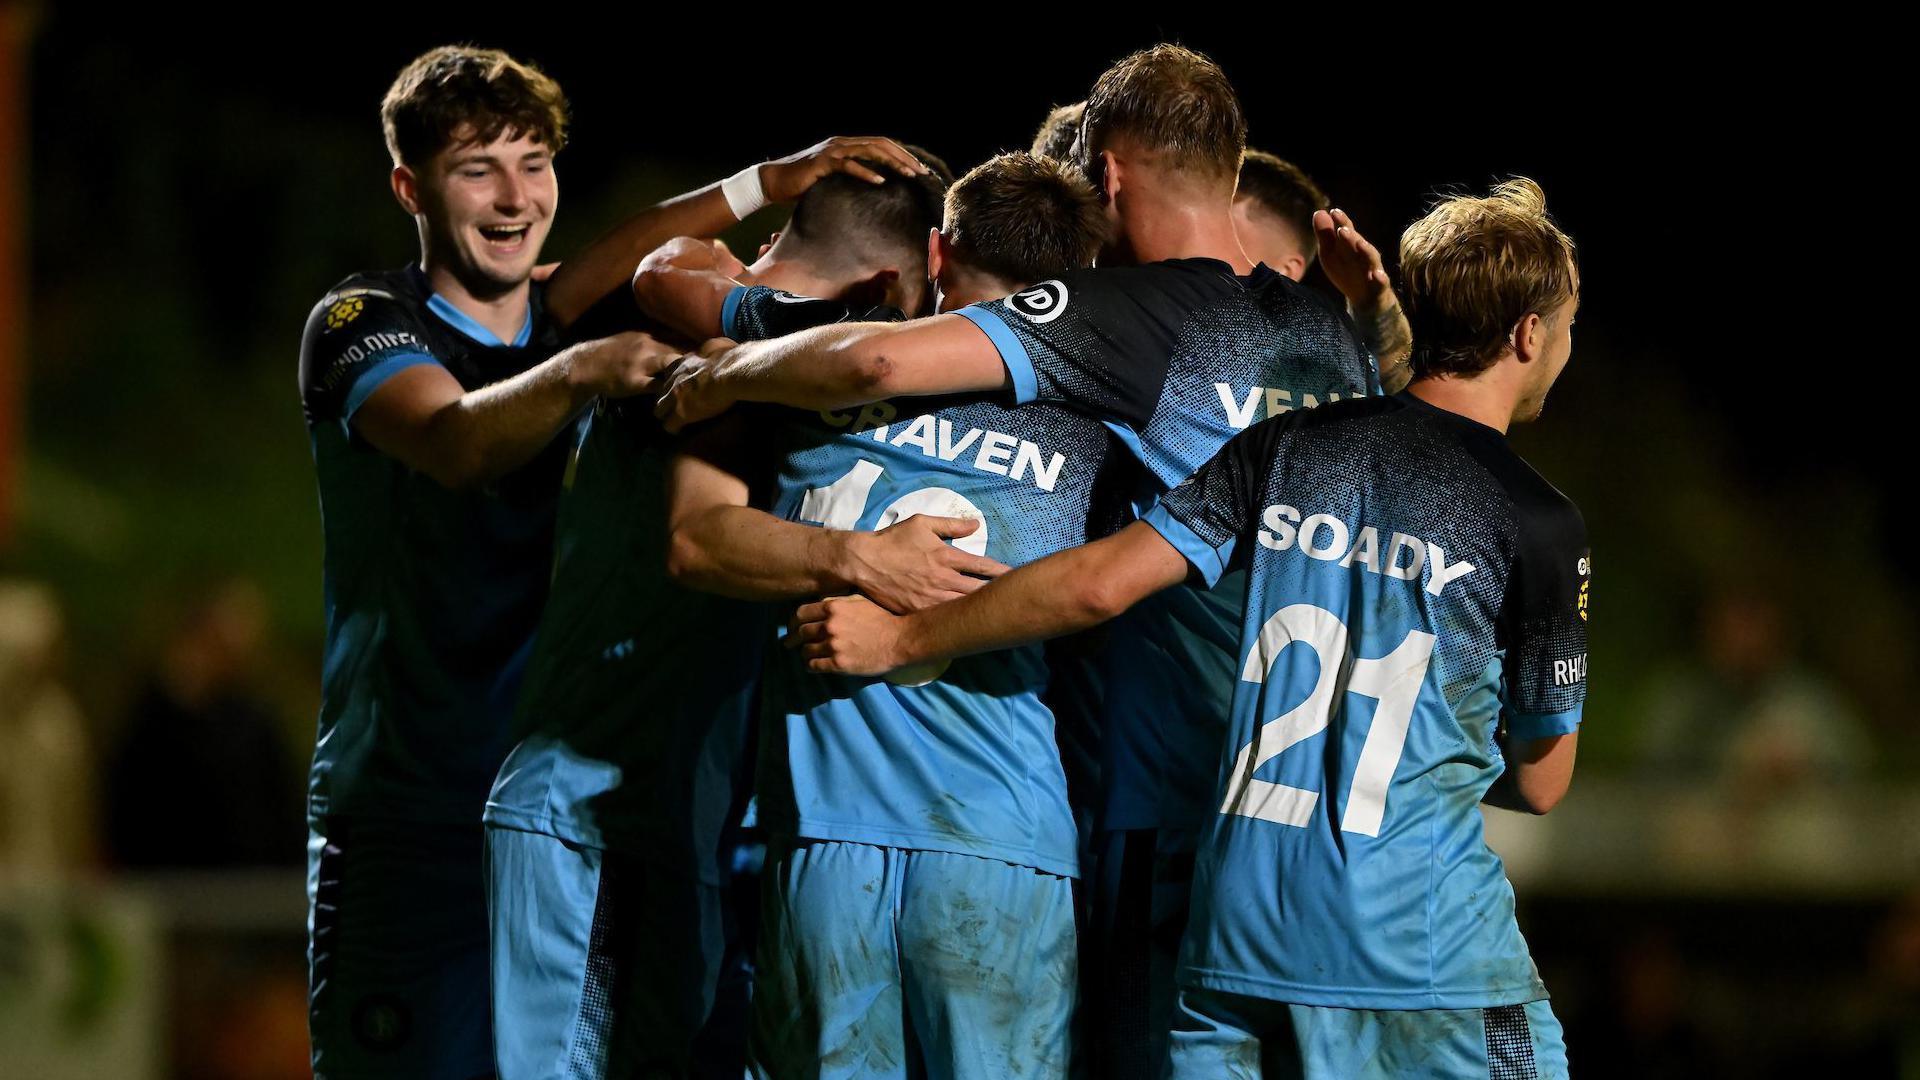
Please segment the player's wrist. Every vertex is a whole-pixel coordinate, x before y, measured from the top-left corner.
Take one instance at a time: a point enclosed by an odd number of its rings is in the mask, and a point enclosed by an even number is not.
[[[770,204],[763,182],[762,170],[768,163],[763,162],[751,165],[721,182],[721,192],[737,220],[743,220]]]

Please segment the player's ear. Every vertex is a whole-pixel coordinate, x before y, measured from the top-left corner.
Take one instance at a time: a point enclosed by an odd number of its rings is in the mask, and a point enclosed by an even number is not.
[[[1517,322],[1511,334],[1511,344],[1516,356],[1523,364],[1530,363],[1538,357],[1544,344],[1545,335],[1542,317],[1537,312],[1529,312]]]
[[[1282,266],[1272,268],[1293,281],[1303,280],[1309,264],[1303,256],[1296,253],[1291,253],[1282,260]]]
[[[852,284],[842,295],[842,301],[855,308],[876,306],[884,304],[898,307],[911,314],[911,307],[902,303],[904,292],[902,279],[898,268],[888,267],[874,272],[867,277]]]
[[[421,213],[419,198],[419,188],[417,176],[407,165],[399,164],[394,167],[390,176],[390,185],[397,200],[407,213],[416,215]]]
[[[1098,156],[1101,192],[1106,202],[1113,202],[1122,186],[1122,178],[1123,166],[1111,150],[1102,150]]]
[[[768,241],[760,246],[756,255],[756,259],[765,257],[768,252],[776,245],[781,235],[781,231],[774,231],[769,236]]]
[[[929,282],[938,281],[945,265],[946,241],[938,227],[929,230],[927,257],[926,277]]]

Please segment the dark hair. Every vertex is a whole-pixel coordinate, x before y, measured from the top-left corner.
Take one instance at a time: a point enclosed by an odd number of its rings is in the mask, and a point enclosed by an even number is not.
[[[943,160],[909,144],[906,148],[932,170],[930,175],[906,177],[887,169],[878,170],[884,179],[878,184],[837,172],[818,180],[798,201],[781,239],[807,252],[808,257],[826,265],[867,267],[894,259],[923,259],[928,232],[940,226],[944,195],[953,175]]]
[[[516,60],[502,51],[459,45],[438,47],[413,60],[399,74],[383,99],[381,110],[382,126],[389,152],[396,164],[418,165],[450,145],[470,127],[469,140],[488,144],[504,134],[515,139],[527,134],[556,154],[565,144],[569,109],[558,83],[535,67]]]
[[[1178,45],[1160,44],[1125,57],[1100,76],[1089,96],[1082,127],[1081,158],[1085,166],[1117,137],[1129,138],[1183,172],[1231,183],[1239,172],[1245,144],[1245,122],[1237,96],[1222,70],[1206,56]]]
[[[1312,220],[1315,211],[1325,209],[1330,205],[1326,196],[1302,169],[1266,151],[1247,149],[1240,171],[1237,195],[1250,198],[1266,212],[1288,224],[1297,236],[1301,250],[1309,264],[1317,257],[1317,242]]]
[[[1472,376],[1492,366],[1510,346],[1510,332],[1529,312],[1546,316],[1579,293],[1579,277],[1574,244],[1547,213],[1544,193],[1535,181],[1522,177],[1499,183],[1487,197],[1455,196],[1440,198],[1426,216],[1407,227],[1399,249],[1403,286],[1402,298],[1415,344],[1410,360],[1415,377],[1434,375]]]
[[[1056,107],[1048,115],[1034,136],[1030,150],[1032,155],[1049,157],[1062,162],[1073,162],[1073,146],[1079,134],[1086,106],[1086,101]]]
[[[1068,269],[1090,266],[1105,239],[1108,224],[1097,193],[1075,169],[1053,158],[1026,153],[1004,153],[972,169],[947,191],[944,231],[956,254],[966,265],[1016,285],[1030,284]]]

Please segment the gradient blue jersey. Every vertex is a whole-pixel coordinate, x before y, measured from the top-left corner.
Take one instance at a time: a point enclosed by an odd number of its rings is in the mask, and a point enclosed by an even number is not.
[[[1262,418],[1379,391],[1375,366],[1342,313],[1321,295],[1261,265],[1244,278],[1214,259],[1185,259],[1134,267],[1074,272],[997,302],[962,311],[989,332],[1007,363],[1020,400],[1064,402],[1109,420],[1149,471],[1142,489],[1134,493],[1139,506],[1189,476],[1239,431]],[[1214,766],[1230,706],[1227,678],[1240,627],[1243,583],[1232,579],[1211,590],[1185,588],[1158,594],[1106,628],[1105,653],[1091,661],[1096,679],[1078,678],[1082,700],[1061,705],[1064,711],[1098,713],[1104,795],[1100,824],[1108,830],[1197,825],[1206,819]]]
[[[982,856],[1066,876],[1077,874],[1077,835],[1056,746],[1052,714],[1039,698],[1049,679],[1042,649],[1035,645],[897,673],[885,680],[809,675],[797,656],[783,651],[768,663],[758,805],[763,825],[787,835]],[[954,545],[1015,566],[1095,538],[1123,520],[1124,502],[1096,503],[1101,492],[1127,493],[1138,469],[1099,421],[1052,405],[1015,408],[974,397],[899,399],[838,413],[794,413],[782,432],[774,511],[784,518],[843,529],[876,530],[916,514],[978,519],[982,525]]]
[[[487,801],[485,819],[491,825],[550,835],[573,843],[634,853],[693,873],[713,885],[727,880],[721,835],[743,802],[757,679],[767,633],[765,607],[681,587],[666,575],[666,470],[674,447],[652,416],[650,400],[600,401],[583,425],[561,503],[551,590],[514,727],[516,740]],[[740,289],[728,306],[727,331],[745,341],[848,317],[844,307],[776,302],[773,289]],[[753,296],[742,310],[738,297]]]
[[[321,300],[308,319],[299,360],[302,401],[318,473],[325,542],[326,645],[318,735],[309,788],[309,813],[367,815],[423,822],[473,824],[504,752],[511,712],[547,587],[555,513],[567,443],[561,437],[527,464],[478,490],[452,491],[365,443],[352,426],[356,410],[391,376],[414,365],[439,365],[469,391],[511,377],[545,360],[559,345],[559,333],[543,315],[542,286],[534,284],[527,319],[514,341],[503,342],[434,293],[417,266],[348,278]]]
[[[1571,503],[1515,455],[1499,432],[1404,395],[1336,405],[1268,421],[1235,438],[1199,474],[1167,494],[1145,517],[1211,583],[1235,566],[1250,570],[1231,729],[1199,860],[1181,972],[1182,983],[1298,1004],[1375,1009],[1466,1009],[1519,1004],[1546,997],[1515,920],[1513,894],[1499,859],[1484,843],[1479,802],[1505,768],[1496,732],[1515,742],[1576,731],[1585,694],[1589,558],[1583,522]]]

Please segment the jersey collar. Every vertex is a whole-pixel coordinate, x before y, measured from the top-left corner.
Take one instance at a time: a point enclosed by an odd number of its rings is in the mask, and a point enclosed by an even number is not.
[[[492,347],[504,347],[508,345],[490,330],[480,324],[436,292],[429,296],[426,306],[442,321],[458,332],[480,345]],[[521,328],[511,343],[512,347],[523,347],[530,341],[533,324],[531,300]]]

